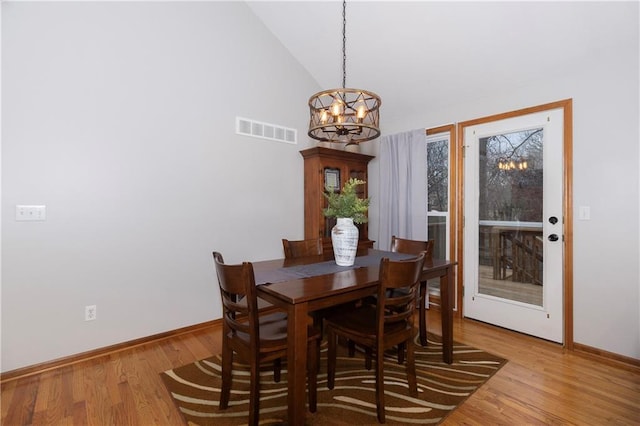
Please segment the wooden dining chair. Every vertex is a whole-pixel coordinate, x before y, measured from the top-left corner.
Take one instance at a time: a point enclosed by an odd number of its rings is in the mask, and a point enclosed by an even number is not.
[[[274,360],[279,367],[279,361],[287,357],[287,316],[282,312],[259,314],[253,265],[249,262],[233,265],[225,264],[222,255],[213,251],[213,256],[220,289],[223,311],[222,358],[222,386],[219,405],[220,409],[226,409],[229,405],[234,354],[242,361],[248,364],[250,370],[249,425],[257,425],[259,419],[260,365]],[[309,410],[315,413],[317,405],[317,374],[319,363],[319,354],[320,332],[316,327],[308,326],[308,388]],[[279,382],[279,369],[278,376],[274,375],[274,380]]]
[[[318,238],[316,239],[294,240],[282,239],[283,248],[286,259],[290,259],[318,255],[323,255],[323,246],[322,239]]]
[[[335,384],[337,338],[341,337],[353,342],[369,351],[375,361],[376,395],[377,417],[380,423],[385,423],[384,382],[384,351],[397,345],[406,350],[406,361],[405,365],[409,390],[411,396],[417,396],[417,388],[414,349],[414,314],[419,284],[419,279],[426,253],[421,253],[414,259],[394,261],[384,257],[380,263],[376,305],[365,304],[355,309],[334,312],[330,315],[325,316],[328,344],[328,376],[327,385],[329,389],[333,389]],[[406,288],[407,292],[396,292],[400,288]]]
[[[399,238],[394,235],[391,242],[391,251],[400,253],[413,254],[425,253],[425,263],[432,263],[435,240],[430,240],[424,241]],[[427,282],[420,282],[420,289],[417,301],[419,317],[420,342],[422,346],[427,346],[427,315],[426,308],[428,301]]]
[[[259,313],[262,314],[269,313],[282,312],[284,311],[280,308],[275,306],[266,300],[258,297],[257,300],[257,308]],[[220,255],[220,259],[221,263],[225,263],[222,257],[222,255]]]
[[[323,245],[321,237],[316,239],[292,240],[282,239],[283,248],[285,256],[285,259],[294,259],[302,257],[315,256],[323,255]],[[325,313],[334,308],[326,308],[328,309],[315,311],[309,314],[313,318],[313,322],[323,335],[323,321],[322,319]]]

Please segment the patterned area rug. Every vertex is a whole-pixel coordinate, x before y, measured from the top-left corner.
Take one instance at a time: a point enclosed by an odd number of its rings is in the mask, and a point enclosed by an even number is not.
[[[466,345],[454,343],[454,363],[450,365],[443,363],[440,337],[430,333],[427,347],[416,346],[416,367],[418,379],[419,396],[415,399],[409,396],[404,365],[398,365],[395,353],[389,353],[385,363],[385,403],[387,424],[438,424],[505,364],[506,360]],[[233,384],[229,409],[219,410],[221,360],[218,355],[162,373],[162,378],[186,423],[192,425],[246,425],[248,418],[248,370],[242,365],[234,365]],[[318,376],[318,408],[316,413],[307,412],[306,425],[377,425],[375,394],[375,380],[374,371],[365,369],[363,356],[359,353],[353,358],[347,357],[345,348],[338,356],[335,389],[329,390],[326,386],[326,341],[322,346],[320,372]],[[261,374],[260,425],[286,425],[287,407],[286,363],[283,363],[281,383],[273,383],[272,365],[265,365]]]

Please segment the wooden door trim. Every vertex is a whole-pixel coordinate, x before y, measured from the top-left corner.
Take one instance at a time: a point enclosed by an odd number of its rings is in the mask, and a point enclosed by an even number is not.
[[[458,173],[456,142],[456,124],[449,124],[427,129],[425,134],[428,136],[444,133],[449,133],[449,187],[452,188],[449,198],[449,213],[450,229],[449,236],[450,248],[448,256],[449,259],[457,259],[456,253],[457,241],[456,235],[458,199],[456,192],[457,185],[456,181]],[[456,300],[455,305],[458,309],[453,313],[456,318],[462,318],[461,301],[462,303],[461,280],[460,269],[455,267],[454,274],[454,280],[456,283]],[[433,300],[433,304],[439,304],[439,300]]]
[[[566,99],[550,103],[461,122],[457,124],[456,165],[456,198],[458,203],[456,236],[457,244],[456,258],[458,262],[458,294],[462,296],[464,289],[463,277],[464,263],[463,251],[464,247],[463,231],[464,211],[464,134],[464,129],[470,126],[556,109],[563,108],[563,219],[564,231],[563,240],[564,244],[563,257],[563,346],[569,350],[574,350],[573,315],[573,160],[573,148],[572,99]],[[463,309],[463,299],[460,298],[458,306],[459,314],[462,315]]]

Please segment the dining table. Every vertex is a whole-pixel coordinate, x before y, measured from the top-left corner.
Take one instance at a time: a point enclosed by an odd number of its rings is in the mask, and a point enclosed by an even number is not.
[[[319,310],[358,300],[375,293],[378,285],[380,260],[385,257],[395,260],[409,259],[413,255],[370,249],[359,250],[353,266],[338,266],[333,260],[321,255],[304,257],[293,259],[281,259],[252,262],[258,296],[288,313],[288,324],[287,374],[288,378],[288,425],[303,425],[306,413],[306,398],[307,328],[309,321],[309,313]],[[442,331],[443,362],[451,364],[453,360],[453,342],[454,274],[455,261],[433,259],[425,263],[420,279],[422,286],[426,286],[426,279],[440,278],[440,303]],[[425,289],[421,289],[421,294],[425,294]]]

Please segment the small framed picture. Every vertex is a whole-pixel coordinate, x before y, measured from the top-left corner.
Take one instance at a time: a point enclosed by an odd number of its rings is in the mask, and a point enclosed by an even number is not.
[[[325,189],[329,190],[334,192],[340,189],[340,169],[325,168],[324,173],[324,179]]]

